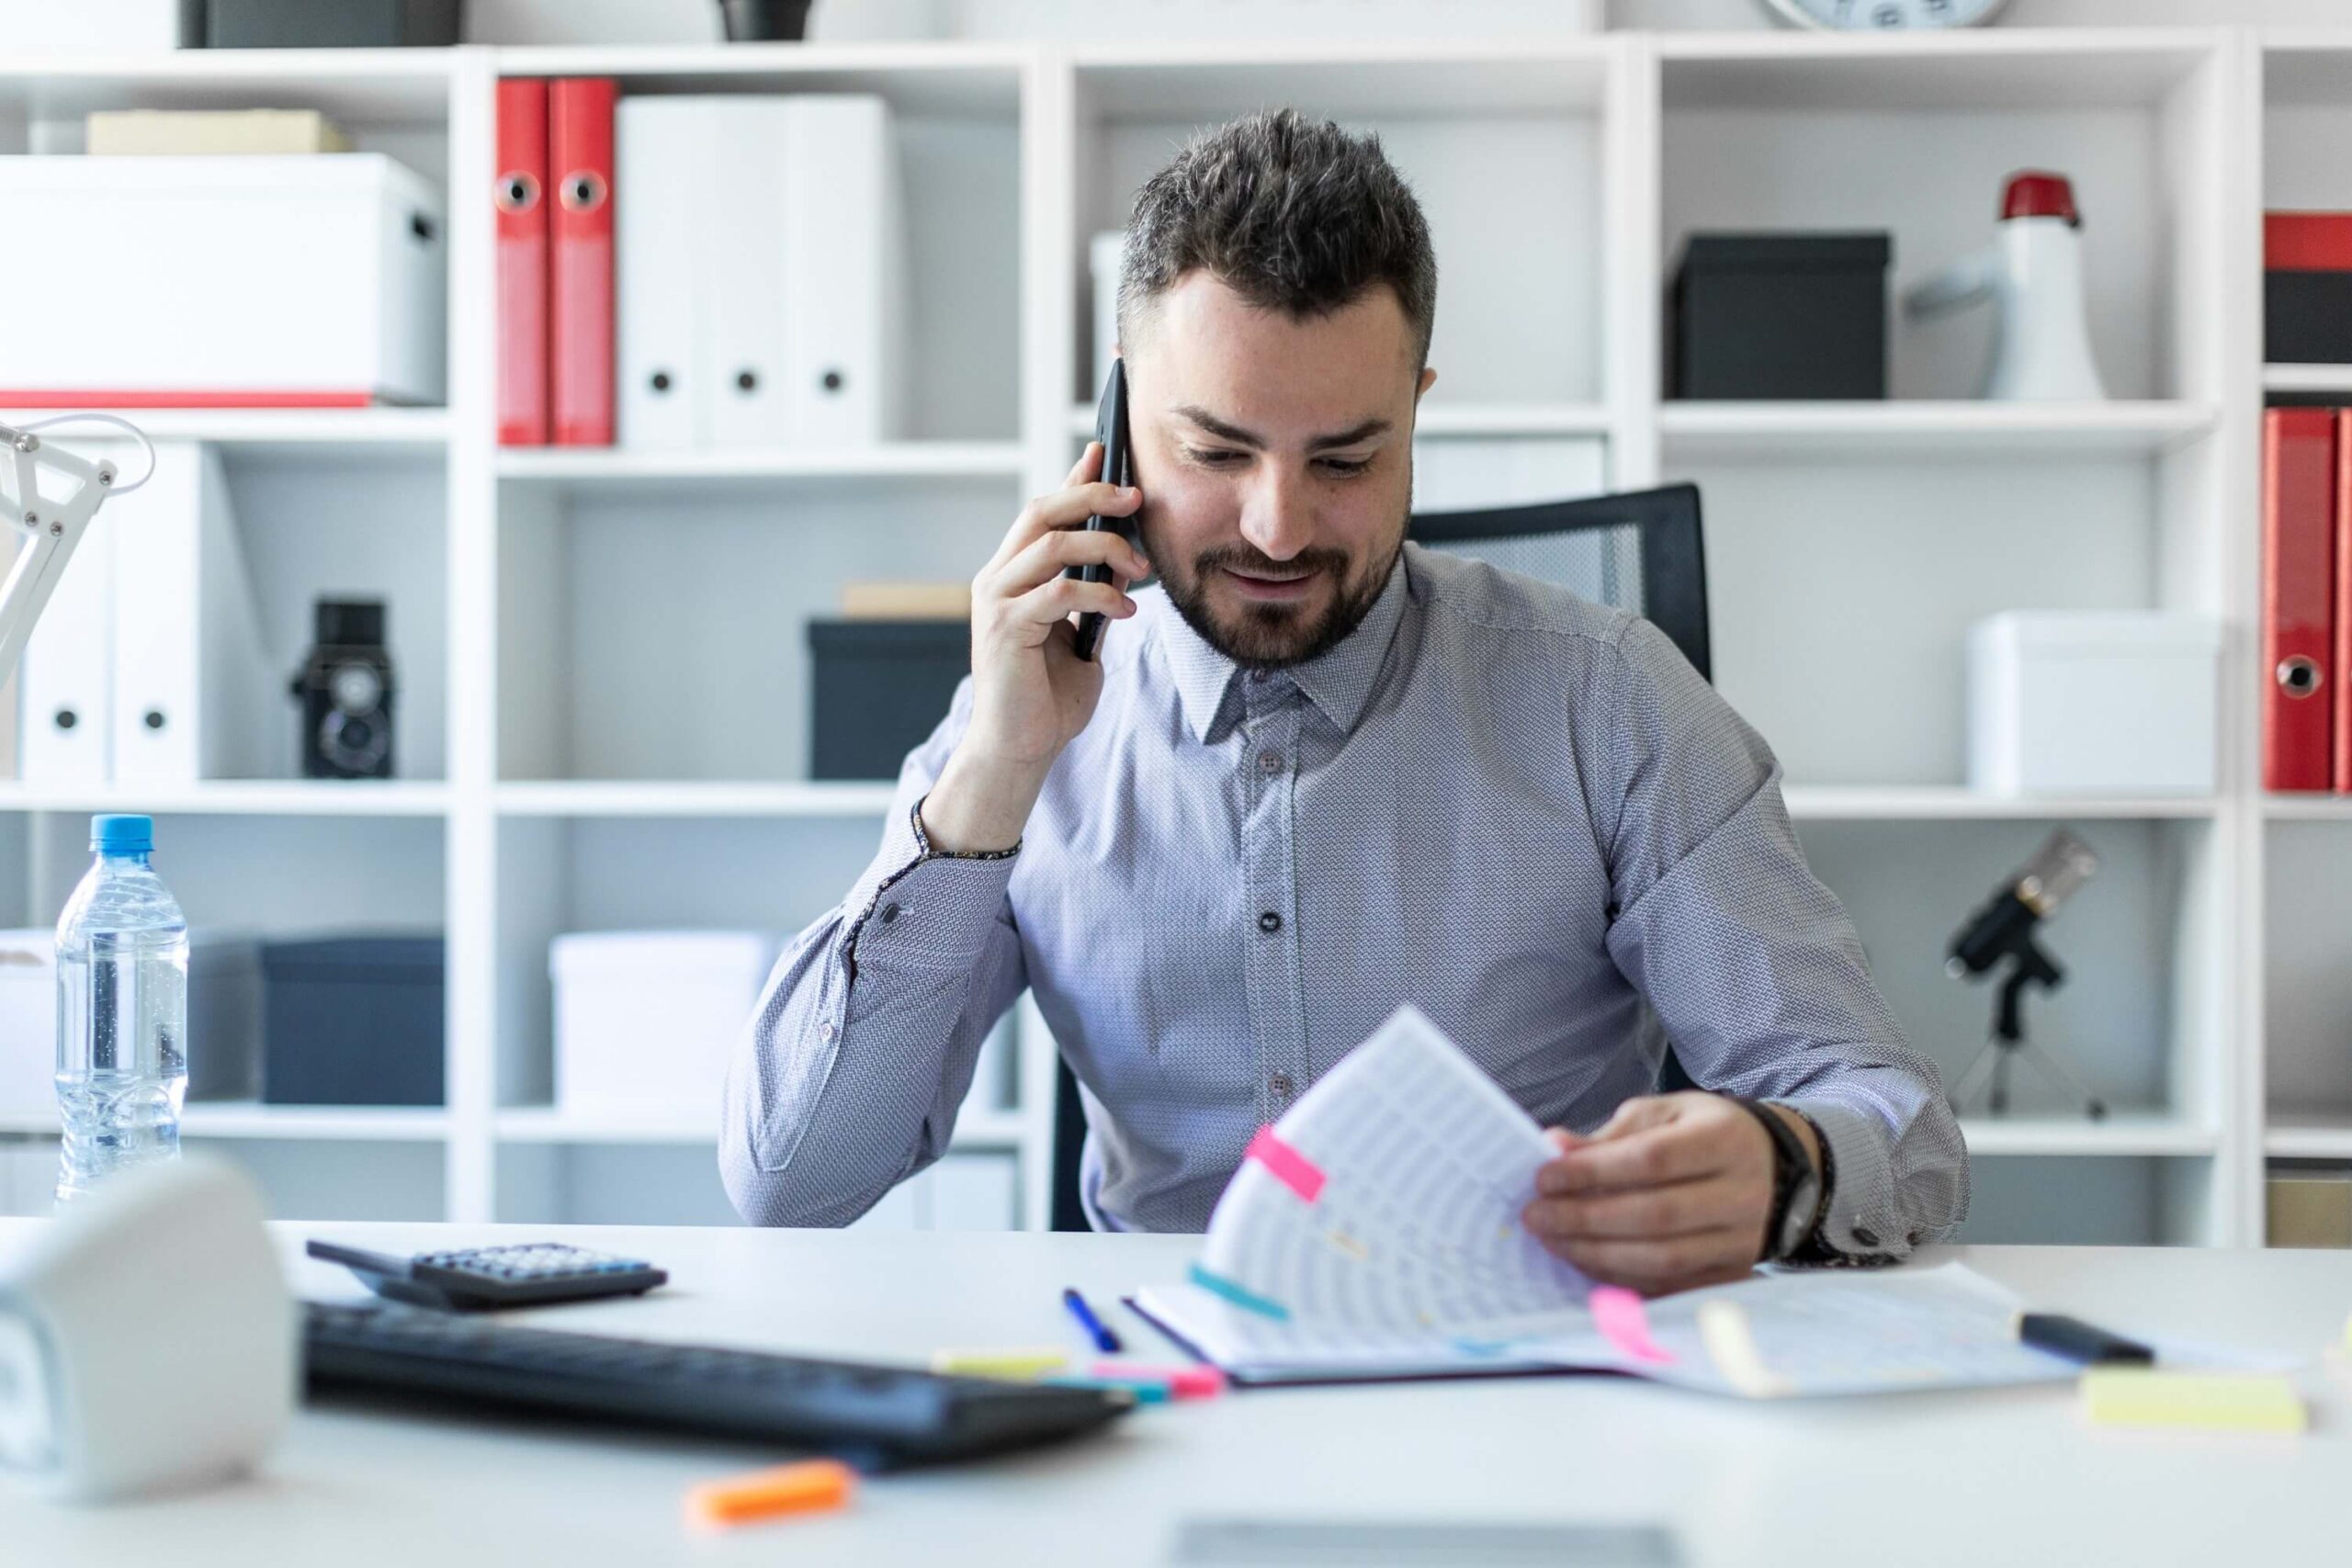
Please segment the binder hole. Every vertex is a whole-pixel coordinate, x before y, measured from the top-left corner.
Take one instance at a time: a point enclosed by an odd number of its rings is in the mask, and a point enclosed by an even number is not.
[[[756,390],[758,386],[758,378],[756,372],[747,369],[739,372],[736,378],[736,386],[742,391],[749,392]]]
[[[829,392],[835,392],[841,390],[844,383],[844,378],[839,370],[827,370],[822,377],[822,387]]]
[[[503,210],[513,212],[527,211],[536,204],[539,189],[537,177],[526,172],[515,172],[506,175],[500,186],[498,203]]]
[[[166,722],[165,715],[161,711],[150,709],[143,715],[143,723],[150,731],[160,731],[164,728]]]
[[[666,371],[655,371],[650,378],[650,388],[657,393],[665,393],[671,389],[672,378]]]
[[[53,716],[54,726],[61,731],[70,731],[75,728],[78,723],[78,715],[75,710],[69,708],[60,708]]]
[[[419,241],[429,244],[435,240],[437,231],[431,219],[421,213],[413,213],[410,220],[410,225],[413,235]]]
[[[562,200],[566,207],[576,211],[591,210],[602,205],[607,193],[605,182],[594,173],[582,172],[568,177],[562,188]]]
[[[2307,657],[2297,656],[2281,661],[2277,671],[2277,680],[2290,697],[2307,697],[2316,693],[2323,682],[2321,670],[2316,661]]]

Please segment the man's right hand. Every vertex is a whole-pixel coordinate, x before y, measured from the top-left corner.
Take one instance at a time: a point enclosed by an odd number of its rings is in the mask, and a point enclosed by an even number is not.
[[[1017,842],[1052,762],[1091,718],[1103,681],[1100,663],[1077,658],[1074,614],[1094,612],[1120,620],[1137,608],[1124,590],[1150,569],[1139,550],[1113,530],[1085,531],[1089,515],[1127,516],[1141,505],[1140,491],[1095,482],[1103,454],[1100,443],[1091,443],[1062,491],[1035,500],[1019,514],[993,558],[972,581],[973,714],[956,750],[921,808],[924,831],[939,850],[967,852],[1009,849]],[[1109,565],[1114,581],[1089,583],[1063,577],[1066,567]]]

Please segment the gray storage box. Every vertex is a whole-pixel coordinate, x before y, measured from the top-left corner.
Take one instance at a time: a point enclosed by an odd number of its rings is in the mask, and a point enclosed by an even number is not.
[[[189,46],[216,48],[447,47],[459,43],[461,32],[461,0],[184,0],[183,36]]]
[[[263,1099],[272,1104],[435,1105],[445,1104],[445,943],[441,936],[375,936],[269,943],[262,949],[265,1002]]]
[[[971,627],[963,620],[811,620],[808,628],[813,671],[811,777],[818,780],[896,780],[907,754],[927,739],[947,713],[957,685],[969,670]]]

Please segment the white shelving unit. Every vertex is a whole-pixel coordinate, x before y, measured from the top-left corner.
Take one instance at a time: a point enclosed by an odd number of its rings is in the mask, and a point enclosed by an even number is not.
[[[1420,435],[1428,477],[1442,455],[1547,443],[1608,489],[1695,479],[1705,493],[1717,679],[1780,753],[1807,852],[1849,908],[1911,1037],[1955,1076],[1982,1043],[1992,998],[1940,971],[1951,932],[2055,823],[2075,823],[2104,863],[2050,935],[2071,980],[2028,1018],[2118,1109],[2097,1123],[2031,1099],[2015,1119],[1964,1121],[1978,1166],[1977,1239],[2258,1241],[2264,1158],[2352,1156],[2352,1005],[2337,890],[2352,880],[2352,806],[2264,796],[2257,769],[2258,426],[2265,390],[2352,391],[2352,368],[2260,365],[2258,220],[2264,204],[2352,206],[2336,149],[2352,134],[2352,34],[2018,28],[1951,37],[1681,34],[1070,50],[973,43],[283,52],[0,62],[0,151],[74,152],[80,114],[96,107],[319,107],[451,189],[448,409],[141,416],[155,434],[220,442],[252,491],[240,511],[297,590],[329,569],[284,513],[339,499],[334,538],[362,575],[395,573],[438,646],[413,659],[414,771],[386,789],[228,782],[145,797],[0,787],[0,895],[14,856],[24,891],[0,919],[47,919],[78,866],[78,814],[136,806],[162,811],[167,872],[206,915],[289,930],[377,910],[448,932],[448,1106],[427,1112],[193,1106],[187,1127],[261,1168],[281,1208],[496,1218],[714,1218],[711,1124],[574,1116],[551,1108],[546,939],[560,931],[662,924],[797,927],[830,905],[871,853],[888,784],[808,782],[802,623],[854,576],[969,576],[1026,497],[1056,487],[1094,418],[1086,245],[1191,129],[1277,102],[1376,130],[1427,207],[1445,276]],[[895,106],[909,183],[915,330],[927,368],[911,440],[851,453],[503,450],[495,446],[492,229],[492,101],[500,74],[613,75],[626,93],[877,91]],[[2084,203],[2094,340],[2116,402],[1996,407],[1971,400],[1990,333],[1981,316],[1894,330],[1887,402],[1681,404],[1661,397],[1662,297],[1685,235],[1702,228],[1880,228],[1894,234],[1895,288],[1988,241],[2001,179],[2025,165],[2067,170]],[[1960,636],[2000,608],[2191,608],[2225,623],[2224,776],[2211,797],[2007,800],[1963,787]],[[1045,1215],[1052,1045],[1032,1019],[1022,1038],[1017,1105],[967,1108],[950,1159],[1013,1162],[1021,1223]],[[431,547],[396,561],[375,537],[401,525]]]

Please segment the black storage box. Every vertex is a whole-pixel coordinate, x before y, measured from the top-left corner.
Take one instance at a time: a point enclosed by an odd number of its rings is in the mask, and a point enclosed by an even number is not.
[[[445,1103],[445,942],[439,936],[355,936],[264,944],[263,1100],[271,1104],[439,1105]]]
[[[447,47],[460,42],[462,0],[183,0],[181,30],[185,46],[215,48]]]
[[[1887,271],[1892,253],[1891,238],[1882,233],[1694,233],[1690,238],[1671,289],[1670,398],[1733,400],[1875,400],[1886,397]]]
[[[927,739],[947,713],[956,687],[969,670],[970,626],[962,620],[815,619],[808,626],[813,670],[811,777],[820,780],[896,780],[907,754]]]
[[[2266,362],[2280,364],[2352,364],[2352,213],[2274,211],[2265,217],[2264,336]]]

